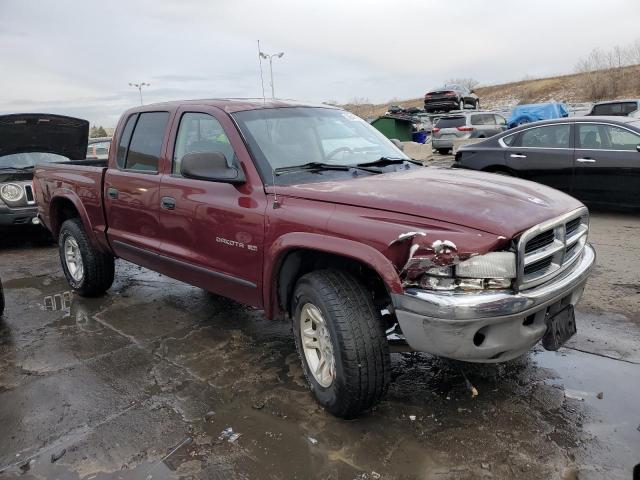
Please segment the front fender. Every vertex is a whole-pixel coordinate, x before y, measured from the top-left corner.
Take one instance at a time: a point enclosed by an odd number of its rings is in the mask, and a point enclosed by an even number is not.
[[[271,245],[265,256],[266,262],[263,274],[263,283],[264,287],[263,300],[267,317],[273,317],[279,309],[277,301],[277,275],[279,267],[288,252],[298,249],[307,249],[347,257],[360,262],[377,272],[385,284],[389,293],[403,293],[402,284],[395,267],[390,260],[377,250],[368,245],[344,238],[328,236],[322,234],[305,232],[291,232],[278,237]]]

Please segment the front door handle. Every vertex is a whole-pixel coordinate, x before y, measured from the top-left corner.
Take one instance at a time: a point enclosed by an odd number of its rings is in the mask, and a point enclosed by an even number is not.
[[[163,209],[170,210],[174,210],[176,206],[176,202],[174,198],[172,197],[162,197],[161,200],[161,206]]]
[[[510,157],[513,158],[527,158],[527,156],[522,154],[511,154]]]
[[[596,163],[596,160],[591,158],[579,158],[575,161],[582,163]]]
[[[112,199],[117,199],[118,197],[118,193],[119,193],[117,189],[112,187],[107,188],[107,192],[108,196]]]

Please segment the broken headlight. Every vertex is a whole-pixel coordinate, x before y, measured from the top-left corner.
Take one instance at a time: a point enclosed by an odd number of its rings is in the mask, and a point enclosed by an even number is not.
[[[506,289],[511,287],[513,280],[516,276],[516,257],[514,252],[493,252],[473,257],[454,266],[431,268],[420,278],[420,285],[423,289],[442,291],[467,291],[491,289]]]

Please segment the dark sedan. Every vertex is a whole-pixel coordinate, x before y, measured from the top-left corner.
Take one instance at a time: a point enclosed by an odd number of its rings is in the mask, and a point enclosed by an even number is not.
[[[450,84],[437,88],[431,90],[425,94],[424,101],[424,109],[427,113],[434,112],[448,112],[454,110],[463,110],[466,108],[472,108],[478,110],[480,107],[480,102],[478,96],[471,90],[462,86],[454,84]]]
[[[557,119],[530,123],[497,135],[478,143],[461,147],[457,152],[454,167],[494,172],[515,176],[545,184],[568,193],[590,205],[612,207],[640,208],[640,119],[628,117],[606,117],[589,116]]]

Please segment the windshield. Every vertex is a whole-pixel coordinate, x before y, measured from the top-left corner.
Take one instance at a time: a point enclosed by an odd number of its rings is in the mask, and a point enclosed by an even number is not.
[[[0,157],[0,169],[5,168],[13,168],[22,169],[32,167],[37,164],[43,163],[62,162],[69,161],[68,158],[60,155],[48,153],[37,153],[21,153],[8,155]]]
[[[311,107],[289,107],[273,109],[262,109],[238,112],[233,115],[247,141],[260,169],[265,183],[271,182],[273,170],[314,162],[333,165],[354,165],[375,161],[383,157],[406,160],[410,159],[381,133],[361,118],[343,110]]]

